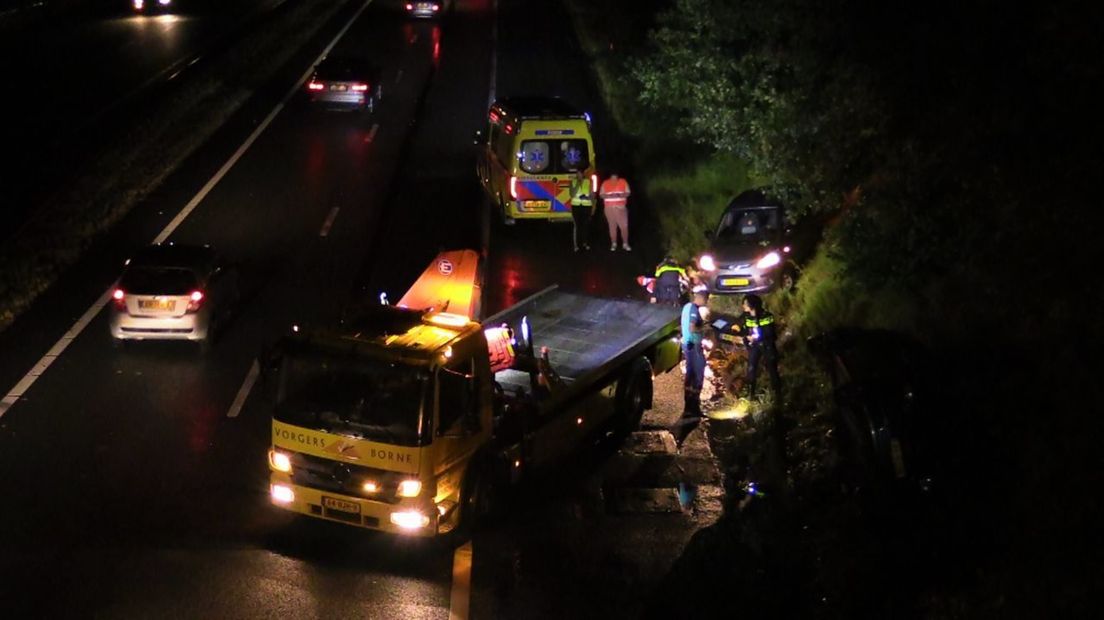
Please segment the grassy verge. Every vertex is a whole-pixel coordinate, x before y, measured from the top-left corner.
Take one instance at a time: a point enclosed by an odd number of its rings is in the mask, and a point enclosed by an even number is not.
[[[223,56],[187,80],[168,96],[162,97],[141,117],[116,133],[112,140],[87,159],[89,165],[73,177],[73,181],[52,194],[0,253],[0,330],[6,327],[57,279],[64,269],[73,264],[98,235],[110,229],[166,179],[179,165],[205,142],[329,20],[345,4],[344,0],[306,0],[295,5],[244,38]]]

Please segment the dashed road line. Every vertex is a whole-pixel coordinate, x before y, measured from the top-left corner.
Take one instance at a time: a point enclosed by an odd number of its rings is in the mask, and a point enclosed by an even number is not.
[[[235,398],[227,414],[227,418],[236,418],[240,413],[251,391],[259,376],[260,370],[259,362],[255,359],[246,376],[244,381]]]
[[[353,15],[272,111],[215,174],[154,239],[153,243],[165,242],[237,162],[286,105],[290,98],[295,95],[310,76],[314,67],[326,56],[373,0],[365,0],[363,4]],[[21,398],[33,384],[87,326],[106,305],[112,293],[109,288],[90,306],[80,318],[18,382],[0,401],[0,419]]]
[[[395,82],[396,84],[400,83],[404,75],[404,73],[403,69],[398,69],[396,75]]]
[[[338,214],[340,207],[335,206],[330,211],[325,220],[319,233],[319,236],[323,237],[327,237],[332,226]]]
[[[379,124],[375,122],[370,129],[368,134],[365,139],[365,143],[372,143],[377,135],[379,128]]]
[[[455,550],[453,560],[452,581],[450,597],[449,620],[467,620],[469,614],[473,550],[472,541],[469,540]]]

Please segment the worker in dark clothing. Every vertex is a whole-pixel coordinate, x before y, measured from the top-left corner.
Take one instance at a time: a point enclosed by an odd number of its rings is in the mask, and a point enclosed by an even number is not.
[[[653,303],[675,306],[682,306],[684,293],[689,287],[689,281],[686,270],[682,267],[672,257],[666,257],[657,267],[655,271],[655,280],[653,286]]]
[[[750,294],[745,296],[742,304],[744,313],[740,322],[743,341],[748,351],[748,362],[746,380],[748,398],[754,398],[760,358],[763,360],[770,378],[772,391],[776,403],[781,403],[781,381],[778,369],[778,354],[776,344],[776,328],[773,314],[764,309],[762,299],[756,295]]]

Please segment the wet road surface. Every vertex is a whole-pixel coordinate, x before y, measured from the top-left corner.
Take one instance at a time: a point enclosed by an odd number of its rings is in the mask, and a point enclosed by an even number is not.
[[[334,49],[376,59],[385,67],[385,102],[374,115],[317,111],[296,95],[170,236],[173,241],[212,243],[240,265],[245,298],[238,314],[208,357],[187,344],[148,343],[112,351],[104,312],[89,311],[90,320],[57,357],[42,357],[109,287],[127,253],[155,238],[261,121],[327,42],[321,41],[284,75],[288,82],[265,89],[209,144],[0,337],[0,385],[13,386],[30,376],[36,380],[0,417],[0,494],[11,509],[0,512],[0,597],[16,610],[42,615],[258,617],[448,617],[452,597],[453,551],[370,534],[335,524],[304,522],[269,507],[267,497],[268,400],[261,382],[234,408],[258,351],[294,322],[332,319],[349,299],[384,291],[400,295],[439,248],[488,247],[489,263],[484,315],[551,284],[609,296],[635,295],[633,277],[647,268],[644,253],[608,255],[599,216],[591,254],[572,254],[569,225],[525,224],[507,228],[487,218],[475,178],[471,134],[483,124],[489,93],[552,92],[597,111],[597,102],[580,67],[558,68],[568,55],[582,61],[559,3],[502,0],[496,17],[493,0],[465,0],[440,23],[406,21],[388,9],[394,4],[372,1]],[[638,610],[646,587],[664,573],[691,531],[688,513],[623,514],[608,499],[619,485],[672,487],[678,483],[661,465],[650,477],[641,471],[672,460],[670,453],[609,458],[615,447],[600,446],[557,479],[523,493],[497,525],[475,536],[471,617],[580,617]],[[550,25],[540,46],[520,32],[536,16]]]

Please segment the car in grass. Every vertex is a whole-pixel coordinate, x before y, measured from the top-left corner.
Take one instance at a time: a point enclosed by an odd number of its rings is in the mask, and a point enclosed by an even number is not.
[[[114,346],[121,346],[128,341],[143,340],[179,340],[197,342],[204,351],[210,348],[216,329],[231,313],[239,298],[237,271],[219,258],[214,249],[205,245],[154,244],[143,248],[127,261],[122,274],[111,289],[110,312],[110,331]]]
[[[417,18],[436,18],[443,14],[445,8],[445,4],[444,0],[429,0],[427,1],[415,1],[405,2],[404,7],[407,15]]]
[[[131,8],[137,13],[143,13],[148,14],[160,12],[165,12],[171,9],[174,3],[173,0],[131,0]]]
[[[878,490],[902,485],[929,491],[939,476],[940,463],[957,451],[949,449],[951,439],[957,435],[953,421],[948,419],[947,404],[941,404],[937,366],[926,348],[908,336],[892,331],[855,328],[838,328],[809,339],[808,345],[829,379],[832,390],[832,411],[835,440],[843,481],[853,487]]]
[[[330,107],[349,108],[366,112],[373,112],[382,98],[382,87],[381,70],[376,64],[360,58],[341,56],[327,56],[315,68],[306,85],[307,92],[312,103],[321,106]]]
[[[708,248],[697,259],[699,276],[713,294],[733,294],[764,293],[779,289],[787,290],[793,287],[798,271],[797,266],[791,255],[789,240],[791,231],[782,203],[769,198],[762,190],[749,190],[740,194],[727,205],[716,227],[705,232],[709,241]]]

